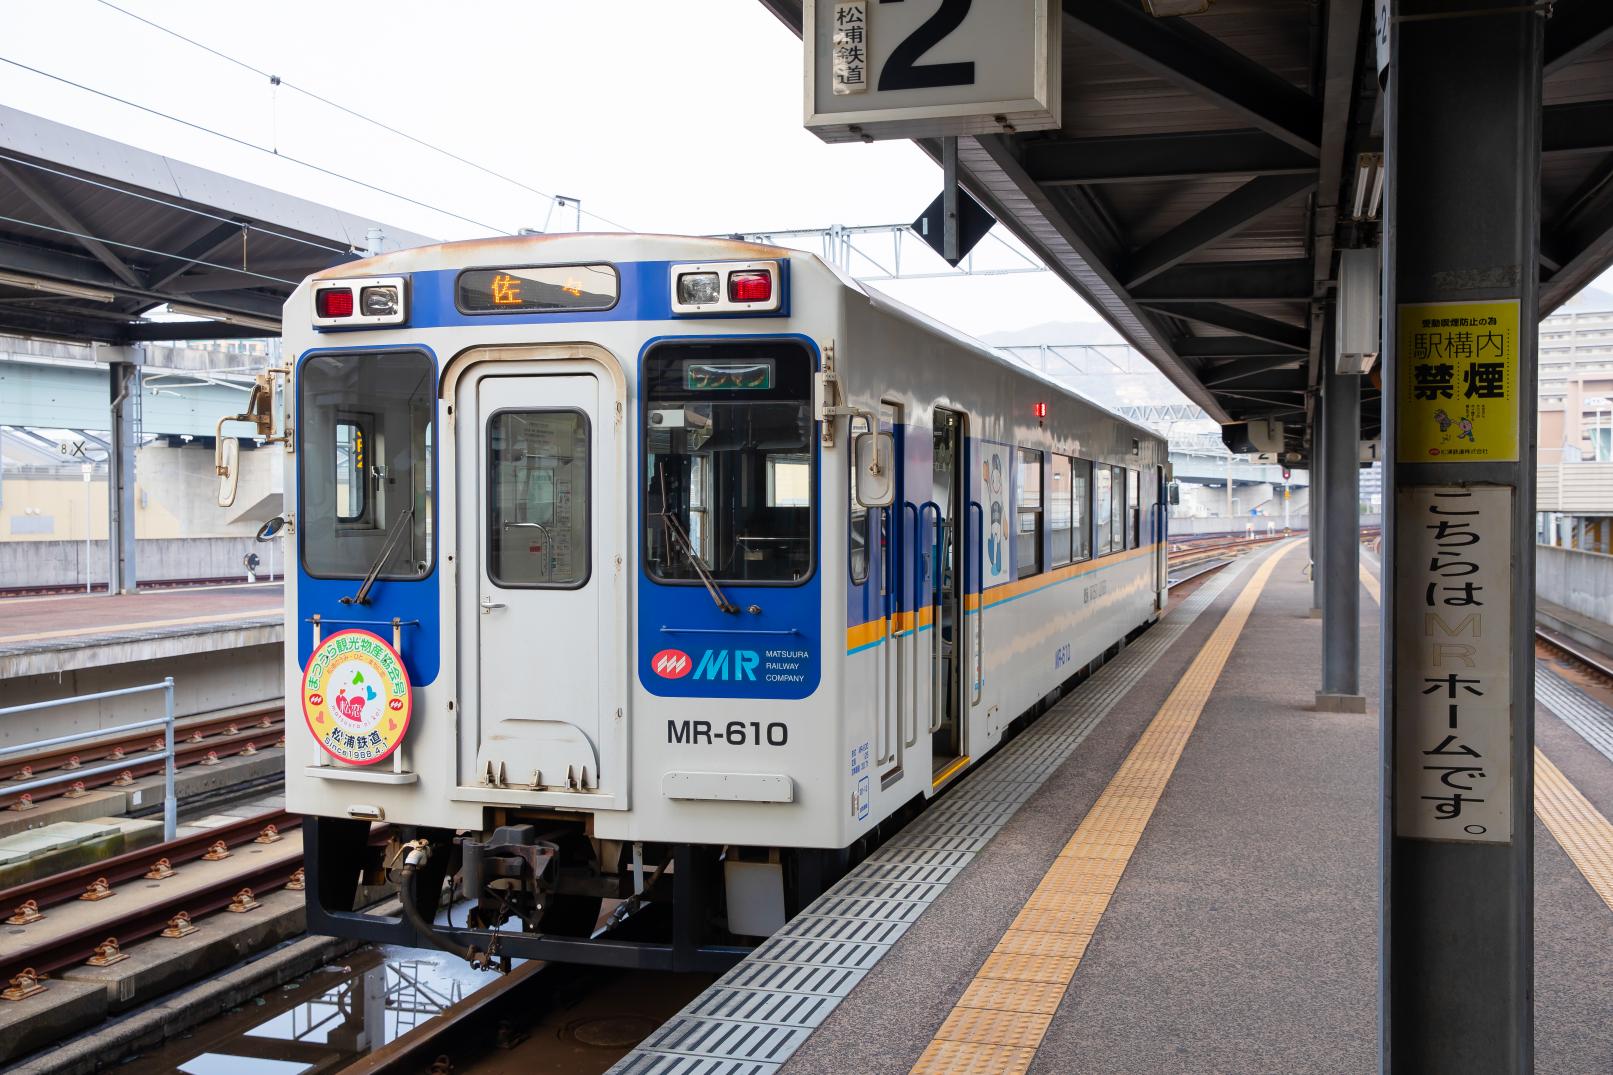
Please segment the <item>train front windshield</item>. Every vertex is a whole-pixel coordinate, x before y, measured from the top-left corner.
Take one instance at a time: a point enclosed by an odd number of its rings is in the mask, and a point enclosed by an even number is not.
[[[400,352],[315,355],[300,369],[299,482],[302,505],[299,515],[304,569],[311,575],[328,578],[365,578],[374,569],[383,580],[423,578],[431,569],[431,454],[435,377],[431,360],[421,352]]]
[[[663,345],[646,356],[644,431],[645,454],[644,519],[645,558],[650,574],[665,581],[699,582],[704,574],[719,582],[787,585],[803,581],[812,573],[814,462],[811,439],[811,361],[804,349],[792,344]]]

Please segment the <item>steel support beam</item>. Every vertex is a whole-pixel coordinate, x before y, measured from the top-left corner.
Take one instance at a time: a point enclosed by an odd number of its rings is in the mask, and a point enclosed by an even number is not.
[[[118,361],[109,365],[110,385],[108,479],[108,594],[133,593],[137,588],[135,499],[136,415],[140,400],[140,367],[134,362]]]
[[[1264,213],[1289,201],[1315,186],[1315,174],[1257,176],[1146,245],[1131,255],[1127,269],[1127,288],[1135,288],[1183,261],[1199,250],[1244,228]]]
[[[1311,260],[1304,257],[1279,261],[1241,262],[1213,262],[1180,264],[1131,289],[1134,298],[1143,302],[1205,302],[1281,300],[1308,300],[1313,293]]]
[[[127,286],[135,288],[145,288],[144,279],[119,256],[103,243],[91,237],[94,233],[84,222],[51,193],[20,170],[6,163],[0,163],[0,176],[6,179],[62,228],[74,233],[73,238]]]
[[[1592,101],[1557,105],[1545,108],[1542,114],[1541,147],[1543,153],[1593,153],[1613,151],[1613,101]]]
[[[1539,8],[1506,0],[1397,0],[1384,111],[1386,165],[1384,331],[1385,536],[1383,576],[1383,886],[1380,1033],[1383,1071],[1395,1075],[1522,1075],[1533,1070],[1534,615],[1538,264],[1544,17]],[[1511,390],[1504,399],[1486,401],[1484,446],[1503,449],[1515,428],[1517,450],[1473,459],[1428,454],[1423,424],[1402,431],[1396,415],[1416,404],[1404,367],[1417,359],[1399,344],[1405,307],[1438,302],[1518,304],[1517,332],[1504,357]],[[1466,588],[1438,578],[1434,562],[1470,564]],[[1470,790],[1443,788],[1438,765],[1460,764],[1457,782]],[[1445,698],[1446,674],[1464,677],[1461,693]]]
[[[1336,372],[1331,338],[1323,348],[1324,380],[1321,398],[1326,445],[1320,492],[1325,502],[1326,528],[1321,532],[1326,569],[1322,576],[1321,604],[1323,625],[1322,680],[1316,703],[1319,709],[1336,712],[1366,712],[1366,703],[1359,687],[1359,475],[1360,377]]]
[[[1549,77],[1613,41],[1613,5],[1603,0],[1558,0],[1546,27],[1544,51],[1544,73]]]
[[[1234,360],[1202,371],[1200,377],[1202,383],[1208,388],[1237,383],[1275,370],[1292,369],[1305,362],[1305,356],[1296,352],[1276,357],[1266,356]],[[1302,382],[1297,384],[1297,390],[1303,391],[1305,386]]]
[[[1035,181],[1046,186],[1117,183],[1156,180],[1315,173],[1318,164],[1310,154],[1259,130],[1229,130],[1219,131],[1096,137],[1065,141],[1030,142],[1025,145],[1025,168]]]
[[[1313,97],[1182,18],[1155,18],[1132,0],[1063,0],[1065,25],[1162,79],[1210,101],[1231,114],[1314,156],[1320,147],[1320,114]]]
[[[1265,341],[1267,351],[1275,344],[1278,348],[1304,352],[1308,346],[1309,334],[1307,330],[1290,324],[1217,303],[1170,303],[1155,307],[1149,303],[1142,304],[1174,317],[1212,327],[1239,333],[1256,340]]]
[[[199,262],[209,261],[223,249],[226,244],[238,242],[245,225],[233,223],[220,223],[210,229],[172,256],[177,264],[165,270],[159,275],[154,272],[150,286],[154,290],[162,290]],[[252,286],[251,281],[241,286]],[[265,271],[254,266],[259,271]]]
[[[1261,339],[1233,336],[1186,336],[1172,340],[1172,349],[1184,359],[1205,360],[1264,357],[1279,358],[1294,358],[1294,348],[1274,345]],[[1171,312],[1168,306],[1160,306],[1161,312]]]
[[[1318,620],[1323,614],[1325,559],[1326,505],[1320,486],[1324,480],[1326,464],[1326,415],[1318,397],[1314,410],[1314,427],[1311,435],[1310,482],[1310,518],[1309,535],[1310,541],[1312,593],[1311,617]]]

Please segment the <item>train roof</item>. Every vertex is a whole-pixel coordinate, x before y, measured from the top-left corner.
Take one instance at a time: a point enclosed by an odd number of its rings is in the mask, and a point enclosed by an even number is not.
[[[1053,392],[1082,403],[1149,438],[1162,439],[1159,434],[1009,358],[1004,352],[929,316],[849,276],[809,251],[720,237],[610,232],[584,232],[542,235],[505,236],[440,243],[385,252],[360,261],[343,263],[312,275],[311,280],[350,278],[362,275],[386,276],[422,271],[521,263],[534,261],[668,261],[809,259],[833,275],[842,285],[866,297],[877,310],[908,321],[1002,367],[1006,372],[1039,381]]]

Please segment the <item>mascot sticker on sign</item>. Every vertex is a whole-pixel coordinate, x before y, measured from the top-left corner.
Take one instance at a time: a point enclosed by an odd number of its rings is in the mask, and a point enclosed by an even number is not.
[[[317,647],[309,659],[302,687],[302,706],[309,727],[324,749],[335,758],[357,765],[373,764],[390,756],[406,733],[412,709],[412,688],[398,652],[379,637],[367,631],[352,629],[332,634]]]

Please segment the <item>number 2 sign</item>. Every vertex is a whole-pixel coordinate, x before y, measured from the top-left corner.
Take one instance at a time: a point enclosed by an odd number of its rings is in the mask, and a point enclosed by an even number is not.
[[[1056,0],[805,0],[803,35],[806,53],[805,126],[827,142],[927,137],[1051,129],[1060,126],[1060,17]]]

